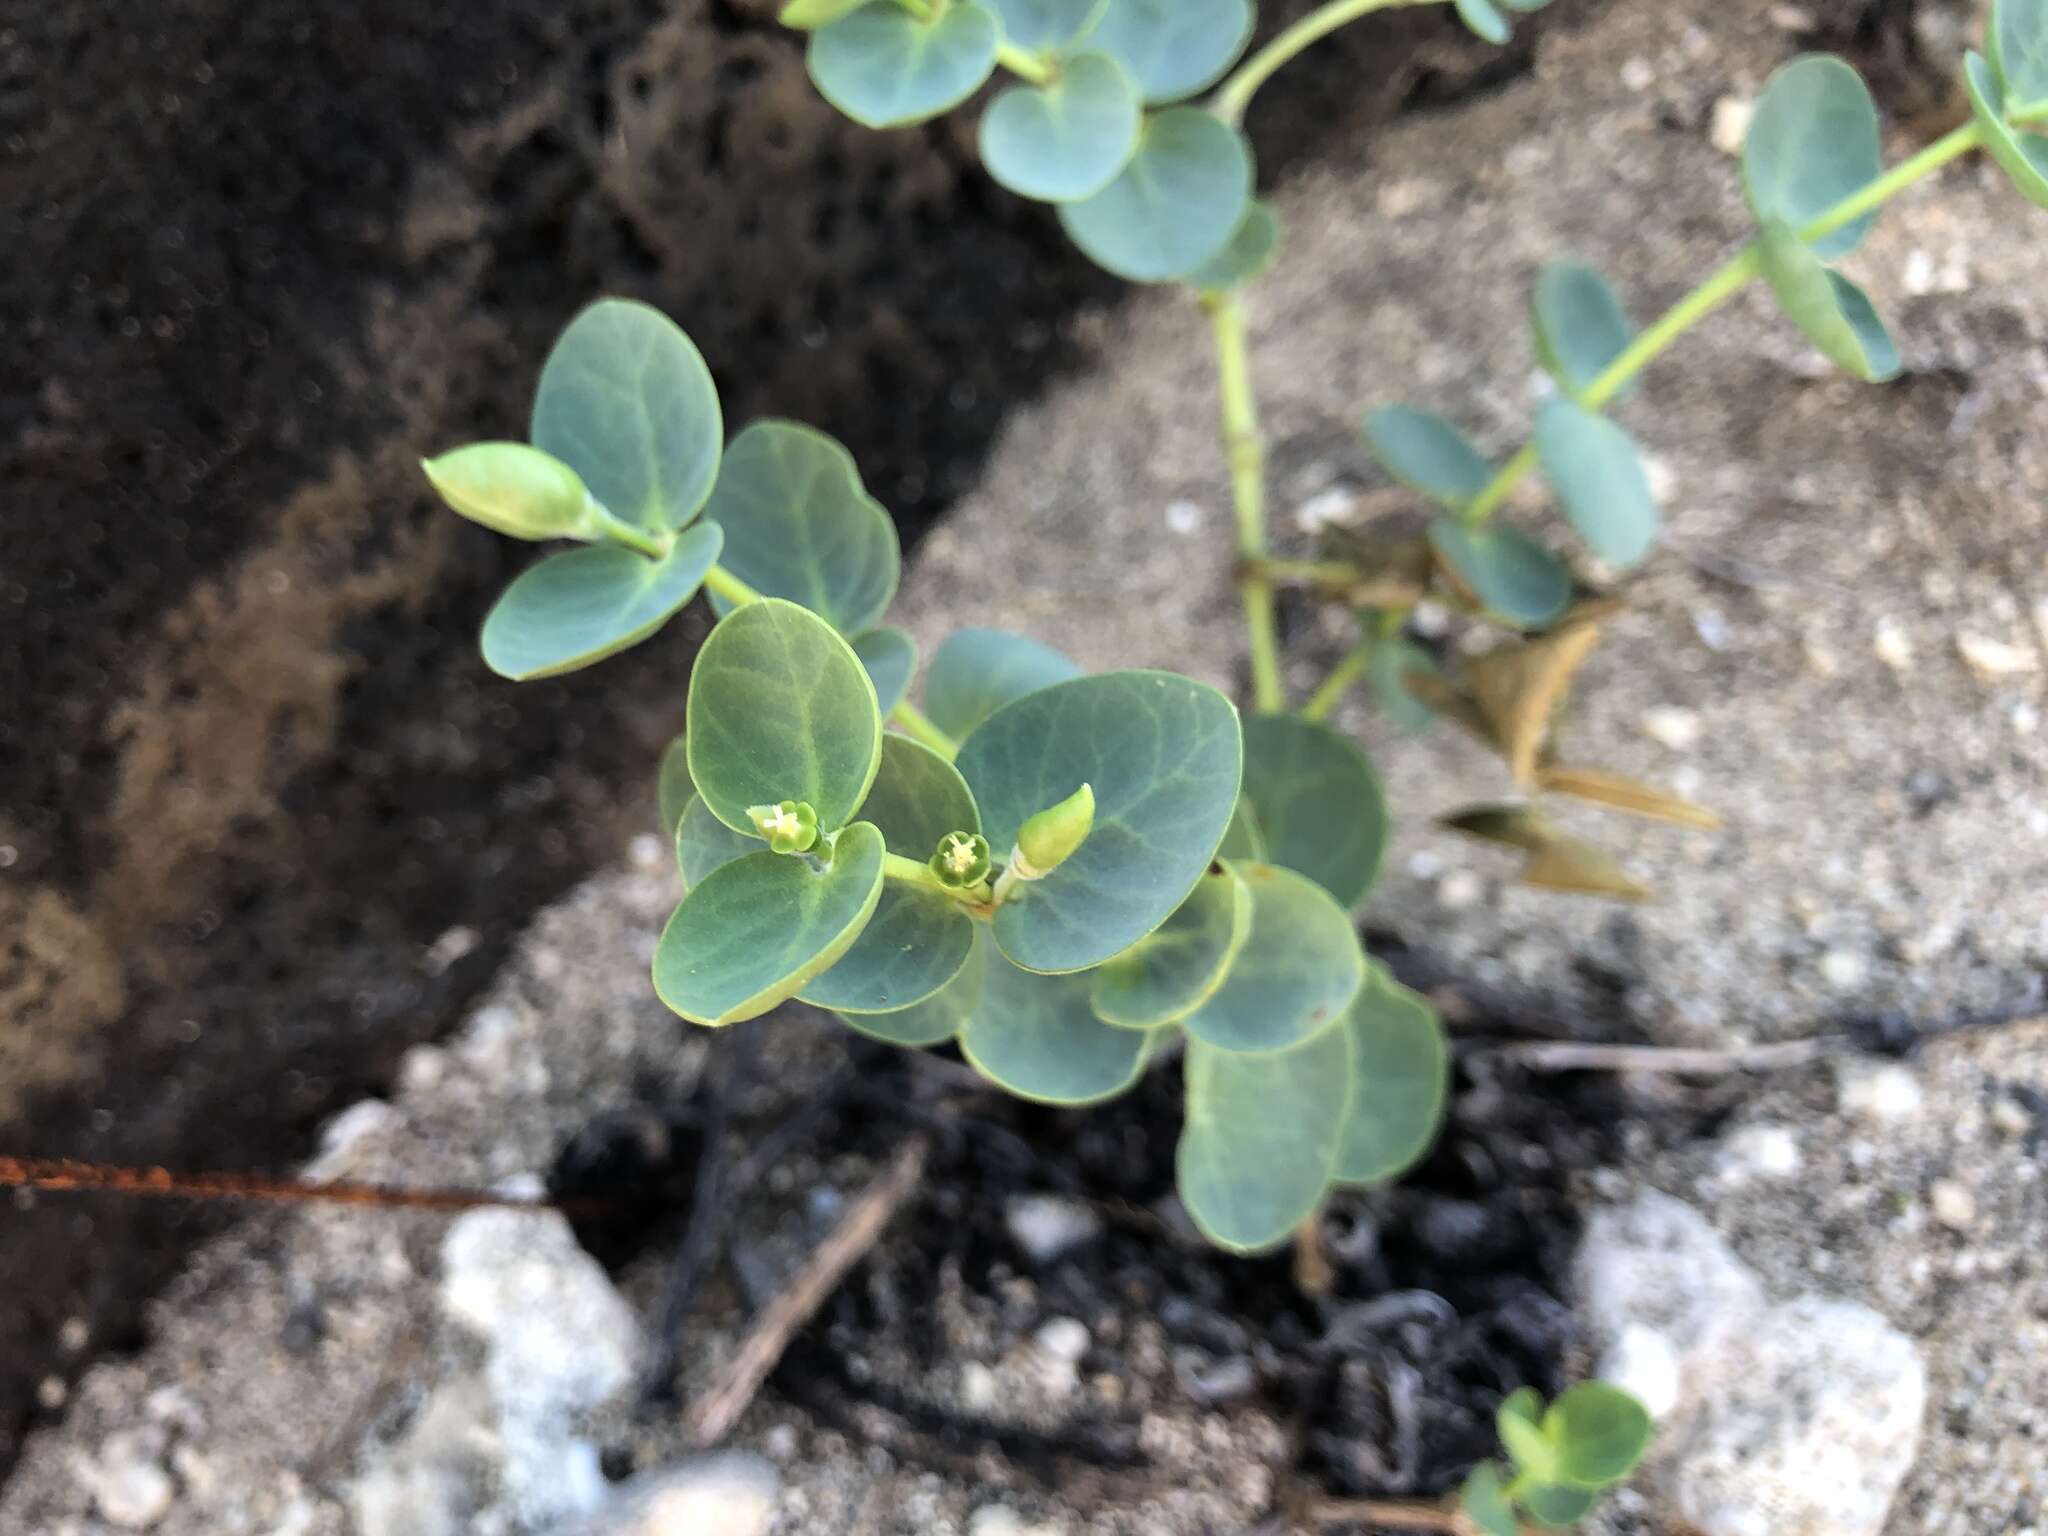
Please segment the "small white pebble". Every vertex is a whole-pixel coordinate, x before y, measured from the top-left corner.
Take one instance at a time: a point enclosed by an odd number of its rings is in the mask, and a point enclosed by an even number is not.
[[[1477,873],[1463,868],[1446,873],[1438,883],[1436,893],[1438,903],[1448,911],[1464,910],[1476,905],[1484,893],[1484,881]]]
[[[1856,988],[1867,978],[1868,966],[1865,957],[1856,951],[1838,948],[1824,952],[1820,962],[1821,977],[1830,987],[1844,991]]]
[[[1703,732],[1699,716],[1691,710],[1675,706],[1658,706],[1645,711],[1640,722],[1643,732],[1672,751],[1686,751],[1696,744]]]
[[[1908,293],[1915,296],[1924,296],[1934,291],[1937,274],[1936,264],[1932,255],[1924,249],[1916,248],[1908,253],[1902,276],[1902,284]]]
[[[1346,524],[1357,505],[1357,497],[1351,489],[1340,485],[1327,488],[1310,497],[1297,508],[1293,516],[1295,526],[1304,533],[1319,533],[1332,526]]]
[[[62,1408],[68,1398],[68,1386],[62,1377],[51,1375],[42,1379],[37,1388],[36,1399],[39,1406],[45,1411],[54,1412]]]
[[[1965,1229],[1974,1222],[1977,1212],[1974,1197],[1965,1186],[1955,1180],[1944,1179],[1935,1181],[1929,1190],[1929,1201],[1934,1217],[1944,1225],[1957,1230]]]
[[[996,1406],[998,1395],[998,1384],[996,1374],[988,1365],[970,1360],[962,1366],[960,1376],[960,1389],[962,1405],[971,1414],[984,1415]]]
[[[1199,504],[1187,499],[1176,499],[1166,507],[1164,517],[1166,526],[1170,533],[1182,536],[1192,535],[1198,531],[1202,522],[1202,512]]]
[[[1027,1528],[1021,1516],[1005,1505],[983,1505],[970,1516],[967,1528],[968,1536],[1024,1536]]]
[[[1598,1377],[1633,1394],[1654,1419],[1661,1419],[1677,1406],[1682,1390],[1682,1373],[1677,1353],[1670,1339],[1663,1333],[1637,1322],[1628,1322],[1599,1362]]]
[[[1728,1136],[1720,1150],[1717,1166],[1721,1179],[1729,1185],[1740,1185],[1755,1179],[1786,1179],[1798,1174],[1803,1161],[1796,1137],[1788,1126],[1760,1124],[1741,1127]]]
[[[58,1331],[58,1342],[60,1350],[67,1354],[76,1354],[83,1350],[90,1341],[90,1325],[81,1317],[73,1316],[64,1320]]]
[[[1787,4],[1781,4],[1772,7],[1768,14],[1771,24],[1780,30],[1796,34],[1814,32],[1817,24],[1811,13],[1799,7]]]
[[[673,857],[673,845],[654,835],[644,833],[635,836],[629,843],[628,853],[631,863],[638,869],[654,869]],[[451,930],[451,932],[469,932],[469,930]],[[448,938],[444,934],[442,943]]]
[[[1647,60],[1637,56],[1625,61],[1621,67],[1620,80],[1627,89],[1638,92],[1648,91],[1656,80],[1655,70]]]
[[[1904,1121],[1917,1113],[1924,1102],[1924,1093],[1917,1079],[1909,1069],[1895,1063],[1876,1066],[1862,1066],[1844,1073],[1839,1088],[1841,1108],[1847,1113],[1860,1118],[1888,1122]]]
[[[1755,101],[1743,97],[1728,96],[1717,99],[1713,105],[1709,136],[1713,146],[1722,153],[1732,156],[1740,154],[1755,110]]]
[[[2038,659],[2031,648],[1969,633],[1959,633],[1956,638],[1957,648],[1967,663],[1980,674],[1989,677],[1999,677],[2032,672],[2038,669]]]
[[[1873,634],[1873,649],[1879,660],[1896,671],[1908,670],[1913,662],[1913,648],[1911,638],[1903,626],[1895,618],[1883,618],[1876,624]]]
[[[1086,1354],[1091,1344],[1091,1336],[1087,1326],[1074,1318],[1058,1317],[1050,1320],[1039,1328],[1034,1338],[1035,1347],[1049,1359],[1070,1364],[1078,1363]]]

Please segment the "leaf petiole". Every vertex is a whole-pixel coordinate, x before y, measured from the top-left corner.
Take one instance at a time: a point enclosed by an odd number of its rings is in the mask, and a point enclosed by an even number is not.
[[[1359,18],[1380,10],[1440,3],[1444,0],[1331,0],[1287,28],[1237,68],[1212,99],[1210,110],[1227,124],[1239,125],[1253,97],[1272,75],[1324,37]]]
[[[1247,624],[1254,703],[1260,712],[1279,712],[1287,707],[1281,672],[1272,584],[1263,567],[1267,556],[1265,521],[1265,454],[1250,371],[1242,307],[1229,294],[1209,294],[1200,301],[1211,319],[1216,352],[1223,438],[1232,482],[1240,562],[1238,584]]]
[[[883,871],[885,877],[936,892],[972,910],[989,906],[993,895],[990,885],[985,880],[971,887],[955,888],[945,885],[926,863],[893,852],[884,854]]]

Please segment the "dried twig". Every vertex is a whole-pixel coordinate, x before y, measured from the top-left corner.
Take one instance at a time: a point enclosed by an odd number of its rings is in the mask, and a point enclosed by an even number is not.
[[[17,1187],[43,1191],[88,1191],[140,1196],[179,1197],[291,1204],[326,1204],[451,1212],[493,1208],[562,1211],[602,1208],[604,1201],[556,1202],[546,1198],[503,1195],[481,1190],[410,1188],[342,1181],[316,1183],[248,1174],[211,1172],[180,1174],[161,1167],[134,1167],[53,1158],[0,1156],[0,1188]]]
[[[1312,1502],[1308,1512],[1311,1519],[1320,1524],[1354,1523],[1389,1530],[1440,1532],[1452,1536],[1466,1536],[1471,1529],[1458,1510],[1446,1505],[1415,1502],[1366,1499],[1325,1499]]]
[[[1826,1054],[1836,1042],[1827,1036],[1811,1039],[1732,1049],[1691,1048],[1550,1041],[1517,1042],[1499,1047],[1490,1054],[1537,1072],[1602,1071],[1711,1075],[1782,1069],[1806,1064]]]
[[[769,1376],[795,1336],[873,1245],[920,1181],[929,1148],[928,1140],[921,1135],[908,1140],[889,1165],[851,1204],[831,1233],[820,1243],[790,1284],[763,1310],[716,1381],[689,1410],[685,1423],[692,1441],[700,1447],[715,1445],[728,1434]]]

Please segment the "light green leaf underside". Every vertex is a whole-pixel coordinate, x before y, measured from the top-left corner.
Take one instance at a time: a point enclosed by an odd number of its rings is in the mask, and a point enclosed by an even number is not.
[[[884,614],[895,594],[900,572],[900,548],[894,524],[883,507],[864,491],[853,457],[831,437],[798,423],[772,420],[751,424],[729,445],[705,514],[725,530],[724,567],[759,592],[801,604],[849,636],[867,629]],[[713,593],[713,608],[721,614],[731,611],[731,602]]]
[[[1150,1033],[1110,1027],[1097,1018],[1089,1004],[1090,978],[1084,975],[1046,976],[1023,970],[1006,960],[983,933],[978,941],[988,950],[983,998],[959,1038],[962,1053],[978,1072],[1011,1093],[1036,1102],[1072,1105],[1100,1102],[1121,1093],[1136,1082],[1156,1038]]]
[[[1475,1468],[1461,1489],[1460,1502],[1463,1513],[1484,1536],[1518,1536],[1519,1527],[1512,1505],[1505,1496],[1503,1483],[1498,1465],[1489,1461]]]
[[[921,861],[929,858],[947,832],[980,832],[982,819],[973,797],[955,766],[923,744],[893,732],[883,737],[881,763],[869,795],[860,808],[857,819],[875,824],[883,833],[891,851]]]
[[[1538,353],[1546,370],[1572,395],[1581,395],[1628,346],[1635,332],[1618,295],[1598,271],[1576,259],[1562,258],[1549,262],[1540,273],[1532,296],[1531,320]]]
[[[572,321],[552,348],[539,380],[530,426],[532,443],[574,468],[597,501],[617,517],[656,531],[682,529],[703,506],[717,472],[723,435],[722,409],[708,368],[689,336],[656,309],[636,301],[605,298],[589,306]]]
[[[1822,354],[1844,370],[1865,381],[1878,382],[1897,376],[1900,362],[1896,347],[1866,295],[1854,283],[1825,267],[1811,249],[1801,242],[1790,226],[1776,220],[1768,221],[1758,247],[1766,280],[1787,317],[1793,320]]]
[[[873,686],[864,667],[843,638],[817,616],[793,603],[767,598],[736,611],[716,627],[700,652],[691,676],[686,712],[689,770],[699,795],[717,818],[736,831],[752,831],[748,807],[790,800],[808,802],[815,810],[821,832],[844,826],[868,794],[879,766],[883,735]]]
[[[887,879],[873,915],[845,955],[798,994],[802,1001],[848,1014],[893,1013],[926,1001],[950,983],[962,969],[975,942],[975,924],[956,901],[921,886]]]
[[[1252,895],[1251,928],[1220,988],[1180,1022],[1191,1038],[1229,1052],[1272,1053],[1334,1028],[1366,977],[1364,958],[1347,913],[1320,886],[1304,876],[1271,864],[1233,864]]]
[[[1065,61],[1055,82],[1043,87],[1017,84],[1000,93],[984,113],[979,130],[979,152],[994,181],[1020,196],[1051,203],[1075,202],[1094,196],[1116,178],[1137,148],[1142,113],[1135,85],[1118,61],[1102,53],[1084,53]]]
[[[1115,55],[1137,79],[1148,104],[1157,105],[1185,99],[1216,83],[1243,50],[1250,37],[1254,20],[1250,0],[1111,0],[1086,40],[1086,46]]]
[[[880,713],[886,717],[906,695],[916,669],[917,649],[914,641],[906,632],[893,628],[869,629],[853,637],[850,642],[874,684]]]
[[[1135,282],[1165,282],[1186,277],[1220,255],[1249,207],[1253,176],[1250,149],[1238,131],[1198,108],[1173,108],[1147,121],[1135,152],[1114,181],[1089,199],[1059,205],[1059,218],[1068,235],[1086,255],[1113,274]]]
[[[1807,55],[1782,66],[1768,81],[1751,118],[1742,153],[1743,182],[1750,205],[1760,221],[1779,220],[1798,230],[1877,178],[1883,170],[1878,115],[1868,90],[1852,66],[1830,55]],[[1814,254],[1831,261],[1856,249],[1875,221],[1872,212],[1813,243]]]
[[[995,712],[966,739],[956,761],[981,810],[984,832],[999,859],[1006,857],[1024,820],[1090,784],[1096,807],[1092,832],[1078,850],[1043,879],[1018,887],[992,921],[996,941],[1012,962],[1048,974],[1084,970],[1123,952],[1158,926],[1183,902],[1207,868],[1235,809],[1243,760],[1236,711],[1220,693],[1188,678],[1164,672],[1126,671],[1079,678],[1028,695]]]
[[[1655,543],[1660,518],[1643,460],[1631,438],[1620,426],[1569,398],[1554,395],[1539,410],[1533,438],[1546,480],[1573,526],[1599,557],[1623,569],[1638,563]]]
[[[1128,952],[1092,971],[1091,1004],[1102,1021],[1122,1028],[1153,1029],[1174,1022],[1201,1005],[1219,988],[1250,931],[1251,893],[1243,878],[1227,867],[1219,866],[1201,878],[1189,898],[1157,929]]]
[[[693,889],[723,865],[767,850],[762,838],[736,831],[718,820],[700,798],[692,792],[680,817],[676,837],[677,861],[686,889]]]
[[[2048,138],[2038,132],[2017,130],[2005,122],[2006,98],[1989,64],[1973,52],[1965,58],[1965,75],[1975,116],[1984,137],[1986,149],[2024,197],[2038,207],[2048,208]]]
[[[1082,35],[1091,25],[1107,4],[1107,0],[986,0],[987,5],[1000,17],[1006,41],[1029,53],[1062,48]]]
[[[1493,614],[1521,628],[1542,627],[1562,615],[1571,600],[1571,577],[1563,565],[1538,543],[1515,530],[1495,524],[1473,529],[1452,517],[1439,517],[1429,525],[1432,546],[1476,597]]]
[[[1421,998],[1375,968],[1345,1013],[1344,1027],[1351,1037],[1354,1091],[1333,1178],[1355,1185],[1385,1181],[1407,1170],[1428,1150],[1441,1120],[1448,1084],[1448,1050],[1436,1014]]]
[[[855,121],[873,129],[906,126],[942,114],[970,97],[992,74],[1001,40],[1001,26],[993,14],[978,4],[954,3],[935,21],[924,21],[891,0],[877,0],[812,33],[806,55],[810,78],[827,101]]]
[[[1402,404],[1374,408],[1365,419],[1365,436],[1378,461],[1395,479],[1444,506],[1458,508],[1475,499],[1493,477],[1491,468],[1459,430],[1440,415]]]
[[[1318,1204],[1328,1184],[1348,1106],[1350,1084],[1349,1041],[1344,1031],[1331,1029],[1287,1051],[1251,1056],[1229,1053],[1190,1039],[1185,1066],[1186,1118],[1176,1157],[1177,1191],[1190,1216],[1213,1243],[1239,1253],[1259,1252],[1281,1243]]]
[[[1247,208],[1231,238],[1216,256],[1188,275],[1186,282],[1204,292],[1221,292],[1231,290],[1255,279],[1267,270],[1277,256],[1280,242],[1280,224],[1272,208],[1264,202],[1254,201]]]
[[[1243,725],[1245,760],[1243,790],[1266,848],[1266,860],[1310,877],[1348,910],[1362,901],[1379,874],[1390,822],[1380,782],[1361,750],[1348,738],[1326,726],[1293,716],[1270,715],[1248,718]]]
[[[756,1017],[795,995],[847,953],[876,908],[883,888],[883,841],[874,828],[858,823],[841,832],[828,864],[817,868],[810,858],[762,852],[718,868],[688,894],[668,923],[657,946],[653,970],[656,991],[671,1009],[695,1023],[723,1025]]]
[[[994,630],[969,628],[957,631],[940,644],[926,676],[924,689],[927,714],[940,729],[959,741],[972,733],[990,714],[1019,698],[1081,675],[1081,669],[1063,654],[1027,637]]]
[[[907,1009],[884,1014],[838,1014],[839,1019],[858,1034],[889,1044],[915,1049],[933,1047],[952,1039],[962,1029],[979,1005],[983,993],[988,950],[992,947],[977,937],[960,971],[939,993]]]
[[[694,596],[721,549],[720,530],[708,525],[684,530],[666,557],[655,561],[617,545],[579,547],[548,556],[512,582],[487,615],[480,638],[483,657],[494,673],[519,682],[582,669],[643,642],[659,631]]]

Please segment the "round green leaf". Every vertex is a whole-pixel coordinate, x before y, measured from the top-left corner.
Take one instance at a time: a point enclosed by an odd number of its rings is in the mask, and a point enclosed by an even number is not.
[[[1389,818],[1380,782],[1362,751],[1349,739],[1326,726],[1294,716],[1268,715],[1249,718],[1243,724],[1245,759],[1243,791],[1267,850],[1266,860],[1314,879],[1346,909],[1361,902],[1378,875],[1389,831]]]
[[[1991,64],[2004,93],[2018,111],[2031,115],[2048,104],[2048,0],[1995,0],[1987,40]]]
[[[695,787],[688,774],[686,737],[678,735],[666,747],[660,762],[657,783],[657,801],[660,820],[664,835],[671,837],[676,835],[688,802],[695,794]]]
[[[1633,327],[1617,294],[1600,273],[1583,262],[1563,257],[1547,264],[1540,273],[1532,296],[1531,319],[1538,353],[1546,370],[1572,395],[1580,395],[1622,354],[1633,338]]]
[[[980,832],[981,815],[967,785],[953,764],[924,744],[894,732],[883,736],[880,765],[871,789],[856,818],[875,825],[882,831],[891,851],[922,862],[930,856],[947,832]]]
[[[867,671],[876,690],[879,710],[886,717],[906,695],[916,667],[917,647],[911,636],[895,627],[866,630],[853,637],[850,643]]]
[[[1264,862],[1266,858],[1266,845],[1254,818],[1248,801],[1241,794],[1216,855],[1218,859]]]
[[[1196,108],[1177,108],[1153,117],[1142,129],[1137,150],[1116,179],[1092,198],[1059,206],[1059,219],[1074,243],[1094,261],[1116,275],[1137,282],[1160,282],[1186,277],[1220,254],[1235,232],[1249,204],[1253,177],[1251,154],[1240,132]]]
[[[1065,203],[1091,198],[1114,180],[1136,150],[1142,114],[1135,86],[1121,65],[1107,54],[1084,53],[1065,61],[1054,81],[1043,87],[1018,85],[1001,92],[984,112],[979,131],[980,156],[995,181],[1016,194],[1044,202]]]
[[[736,831],[718,820],[694,791],[689,797],[680,816],[675,836],[678,866],[686,889],[694,888],[724,865],[764,851],[768,845],[760,837]]]
[[[683,528],[705,503],[719,466],[724,424],[716,388],[702,356],[686,334],[658,310],[637,301],[605,299],[588,306],[571,323],[552,348],[539,380],[530,426],[532,443],[574,468],[597,501],[614,516],[650,529],[666,531]]]
[[[955,632],[939,645],[924,683],[926,711],[938,728],[956,739],[965,739],[992,713],[1019,698],[1081,675],[1081,669],[1060,653],[1032,639],[1000,631],[970,628]]]
[[[899,539],[888,513],[864,491],[853,457],[831,437],[796,423],[772,420],[751,424],[729,445],[705,514],[725,530],[724,567],[761,593],[802,604],[848,635],[865,630],[881,617],[895,595],[900,571]],[[732,602],[713,593],[713,608],[721,614],[731,611]]]
[[[1462,1511],[1471,1523],[1486,1536],[1519,1536],[1519,1527],[1512,1504],[1505,1495],[1505,1486],[1498,1463],[1487,1462],[1475,1467],[1463,1486],[1460,1497]]]
[[[874,912],[883,890],[883,840],[873,827],[858,823],[840,833],[827,861],[763,851],[717,868],[689,892],[664,929],[655,954],[653,974],[656,991],[671,1009],[696,1024],[723,1025],[756,1017],[795,995],[847,953]]]
[[[1020,49],[1035,53],[1062,49],[1088,29],[1107,4],[1107,0],[985,0],[1000,19],[1006,40]]]
[[[858,1034],[892,1045],[913,1049],[933,1047],[950,1040],[963,1028],[980,1003],[983,993],[988,952],[991,946],[977,937],[960,971],[940,992],[909,1008],[885,1014],[838,1014],[839,1019]]]
[[[1373,453],[1387,471],[1402,483],[1446,507],[1460,508],[1478,496],[1492,478],[1492,469],[1457,428],[1440,415],[1400,404],[1375,408],[1365,419],[1365,434]]]
[[[1423,999],[1375,968],[1346,1011],[1344,1026],[1352,1038],[1354,1082],[1350,1113],[1333,1177],[1348,1184],[1377,1183],[1407,1171],[1428,1150],[1440,1122],[1448,1086],[1448,1049],[1437,1016]]]
[[[1569,572],[1540,544],[1515,530],[1491,523],[1474,529],[1451,517],[1439,517],[1430,524],[1429,534],[1433,547],[1486,609],[1508,622],[1523,628],[1540,627],[1558,618],[1569,604],[1572,587]]]
[[[687,763],[698,793],[719,821],[739,832],[755,831],[747,809],[788,800],[810,804],[824,833],[845,825],[866,797],[879,768],[883,737],[873,684],[845,639],[809,610],[776,598],[747,604],[720,623],[705,642],[692,671],[686,707]]]
[[[1544,1418],[1544,1432],[1560,1453],[1556,1481],[1583,1488],[1603,1488],[1629,1475],[1648,1446],[1654,1429],[1644,1406],[1628,1392],[1603,1382],[1587,1381],[1569,1388],[1552,1403]]]
[[[1003,36],[997,18],[978,3],[954,3],[934,20],[923,20],[892,0],[877,0],[812,33],[806,55],[809,74],[820,93],[845,115],[871,129],[904,126],[938,116],[965,101],[992,75]]]
[[[1254,18],[1250,0],[1111,0],[1086,40],[1088,46],[1114,55],[1128,68],[1141,87],[1147,105],[1185,100],[1215,83],[1243,51],[1251,36]]]
[[[1880,131],[1875,105],[1859,74],[1841,59],[1826,55],[1806,55],[1780,68],[1767,83],[1752,117],[1742,152],[1742,176],[1749,203],[1761,221],[1779,220],[1799,230],[1882,174]],[[1829,260],[1856,249],[1875,221],[1872,212],[1812,243],[1815,254]]]
[[[1498,1406],[1496,1416],[1497,1433],[1513,1465],[1522,1475],[1534,1480],[1548,1481],[1556,1477],[1559,1463],[1558,1448],[1542,1425],[1543,1400],[1535,1389],[1525,1386],[1509,1394]]]
[[[1658,510],[1642,458],[1631,438],[1620,426],[1564,395],[1550,397],[1539,410],[1533,438],[1546,480],[1575,529],[1596,554],[1613,565],[1626,568],[1641,560],[1655,541],[1659,523]]]
[[[1249,887],[1237,872],[1219,864],[1199,880],[1192,895],[1156,930],[1128,952],[1092,971],[1091,1002],[1102,1021],[1123,1028],[1152,1029],[1174,1022],[1201,1005],[1220,987],[1250,931],[1251,895]]]
[[[1554,1528],[1568,1527],[1583,1519],[1595,1503],[1595,1493],[1591,1490],[1552,1484],[1532,1484],[1519,1491],[1517,1497],[1522,1506],[1534,1521],[1543,1526]]]
[[[1457,13],[1468,29],[1483,40],[1494,45],[1504,45],[1511,37],[1511,24],[1490,0],[1455,0]]]
[[[1233,865],[1251,890],[1252,909],[1250,930],[1220,987],[1202,1005],[1179,1021],[1190,1037],[1221,1050],[1238,1053],[1269,1053],[1289,1049],[1304,1040],[1333,1030],[1365,979],[1365,962],[1347,913],[1319,885],[1296,873],[1273,865],[1246,863]]]
[[[1185,1065],[1185,1121],[1176,1156],[1177,1190],[1190,1216],[1211,1242],[1238,1253],[1256,1252],[1281,1244],[1318,1205],[1327,1187],[1347,1109],[1350,1077],[1347,1034],[1333,1028],[1288,1050],[1261,1055],[1241,1055],[1189,1040]]]
[[[776,18],[781,25],[797,30],[814,30],[830,24],[866,4],[869,0],[788,0]]]
[[[1089,1004],[1090,978],[1080,975],[1046,976],[1013,966],[984,936],[986,974],[982,999],[958,1039],[963,1054],[976,1071],[1014,1095],[1041,1103],[1076,1105],[1100,1102],[1123,1092],[1136,1082],[1153,1045],[1153,1034],[1108,1026],[1097,1018]]]
[[[694,596],[721,549],[720,530],[708,525],[685,530],[664,559],[653,560],[620,546],[603,544],[552,554],[514,580],[487,615],[481,634],[482,656],[493,671],[514,681],[547,677],[584,668],[650,638]]]
[[[1269,205],[1255,200],[1247,208],[1235,231],[1221,252],[1189,275],[1185,280],[1192,286],[1206,292],[1223,292],[1250,282],[1265,272],[1277,255],[1280,241],[1280,227],[1277,217]]]
[[[1876,383],[1897,376],[1900,362],[1896,347],[1864,292],[1846,278],[1826,268],[1792,228],[1779,220],[1767,222],[1758,247],[1764,275],[1782,309],[1829,360],[1859,378]]]
[[[799,993],[801,1001],[847,1014],[895,1013],[933,997],[959,974],[975,942],[975,925],[957,901],[920,885],[888,880],[872,917],[843,957]]]
[[[1398,637],[1376,643],[1370,660],[1369,677],[1375,704],[1397,729],[1411,733],[1425,730],[1434,722],[1435,712],[1404,684],[1403,679],[1414,673],[1440,676],[1441,670],[1431,653],[1412,642]]]
[[[2005,96],[1989,64],[1973,51],[1965,57],[1965,74],[1974,113],[1983,137],[1985,148],[2023,196],[2039,207],[2048,208],[2048,138],[2037,132],[2017,130],[2005,122]]]
[[[994,937],[1008,958],[1030,970],[1055,974],[1091,968],[1133,946],[1178,909],[1208,866],[1235,810],[1243,758],[1236,711],[1220,693],[1190,679],[1165,672],[1123,671],[1070,680],[1028,695],[992,714],[965,740],[956,763],[981,809],[984,832],[1000,860],[1008,855],[1025,820],[1090,784],[1095,803],[1092,831],[1076,851],[1043,879],[1019,886],[993,918]]]

